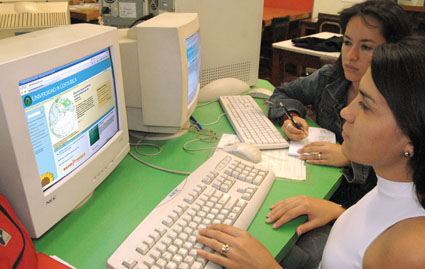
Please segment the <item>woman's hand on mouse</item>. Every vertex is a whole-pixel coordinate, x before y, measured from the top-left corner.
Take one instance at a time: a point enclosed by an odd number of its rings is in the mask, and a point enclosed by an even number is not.
[[[294,120],[300,125],[301,125],[304,130],[305,131],[296,128],[290,119],[284,121],[284,122],[281,128],[284,133],[290,140],[297,141],[306,138],[306,133],[308,136],[308,125],[306,121],[302,118],[297,116],[293,116]]]
[[[307,154],[305,155],[300,155],[299,160],[306,160],[308,163],[320,165],[325,165],[337,167],[341,167],[348,166],[350,162],[344,155],[342,152],[342,147],[341,145],[328,142],[324,141],[320,141],[314,142],[308,144],[302,148],[296,151],[301,154]]]

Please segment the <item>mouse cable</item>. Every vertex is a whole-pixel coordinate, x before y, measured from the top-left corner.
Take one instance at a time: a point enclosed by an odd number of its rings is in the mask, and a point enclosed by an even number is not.
[[[137,157],[134,153],[130,152],[129,151],[129,155],[135,159],[135,160],[144,164],[152,168],[166,172],[172,173],[176,174],[189,175],[192,173],[190,172],[186,172],[169,169],[164,168],[156,166],[141,159]]]
[[[162,148],[159,146],[155,144],[146,143],[142,143],[143,140],[146,135],[145,135],[141,137],[140,138],[138,142],[129,144],[135,147],[136,154],[137,153],[143,156],[154,156],[162,152]],[[192,173],[190,172],[186,172],[163,168],[152,164],[141,159],[135,154],[130,151],[129,155],[137,161],[150,167],[161,171],[178,174],[186,175],[190,175]],[[148,154],[140,152],[138,148],[140,146],[153,146],[157,148],[159,148],[159,152],[152,154]]]
[[[201,107],[208,105],[212,103],[218,102],[216,101],[208,101],[200,103],[199,104],[199,101],[196,107],[198,108]]]
[[[213,125],[219,122],[221,118],[225,115],[227,114],[224,113],[220,113],[216,121],[209,123],[198,123],[201,124],[203,126],[208,126]],[[207,102],[200,104],[198,102],[197,107],[198,108],[211,104],[212,103],[218,102],[216,101],[207,101]]]
[[[218,123],[222,117],[226,115],[226,113],[221,113],[220,115],[219,113],[217,120],[213,122],[207,123],[198,123],[201,124],[203,126],[207,126],[214,125]]]

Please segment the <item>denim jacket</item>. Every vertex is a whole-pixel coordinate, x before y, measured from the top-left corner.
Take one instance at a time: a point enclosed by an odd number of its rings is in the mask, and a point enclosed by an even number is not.
[[[338,142],[342,144],[342,130],[343,120],[340,115],[340,111],[347,105],[347,93],[351,82],[345,79],[344,74],[336,75],[336,65],[326,65],[307,77],[302,77],[292,82],[288,83],[276,88],[270,99],[273,103],[269,110],[269,118],[274,122],[282,125],[282,117],[284,113],[279,104],[281,102],[292,112],[296,112],[303,118],[306,114],[305,105],[313,105],[316,112],[316,121],[321,127],[329,130],[335,133]],[[343,174],[348,183],[363,184],[367,182],[369,175],[376,183],[376,177],[371,167],[351,162],[351,166],[342,168]]]

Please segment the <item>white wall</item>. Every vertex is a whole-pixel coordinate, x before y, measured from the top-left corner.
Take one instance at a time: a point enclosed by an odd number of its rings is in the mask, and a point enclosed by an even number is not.
[[[313,6],[312,15],[313,18],[317,18],[318,12],[322,13],[335,14],[337,15],[342,9],[349,7],[356,3],[365,1],[363,0],[314,0]]]

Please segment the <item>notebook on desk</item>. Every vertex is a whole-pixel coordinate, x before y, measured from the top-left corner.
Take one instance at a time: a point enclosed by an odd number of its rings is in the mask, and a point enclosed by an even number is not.
[[[305,139],[297,141],[291,141],[288,153],[289,156],[299,157],[300,155],[297,151],[306,145],[312,142],[322,141],[325,142],[336,143],[336,137],[334,133],[328,130],[323,128],[313,127],[309,127],[308,131],[309,133],[308,137]]]

